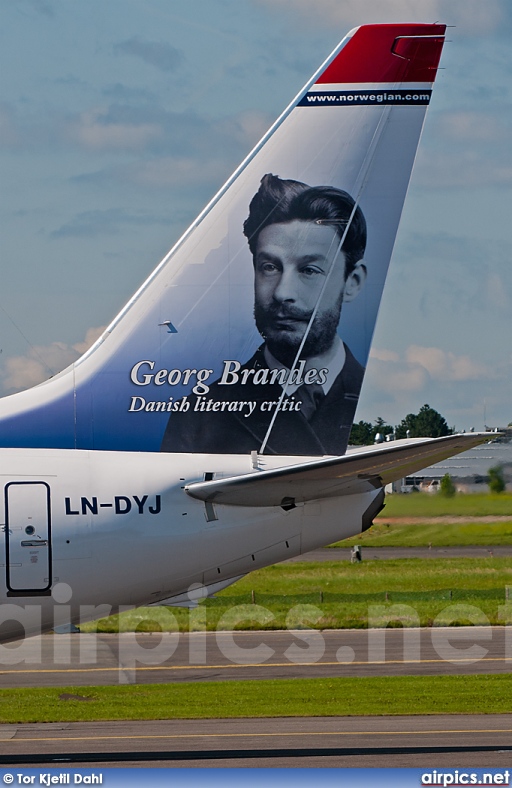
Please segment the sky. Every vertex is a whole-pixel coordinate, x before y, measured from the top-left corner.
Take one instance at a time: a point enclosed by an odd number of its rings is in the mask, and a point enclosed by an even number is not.
[[[0,206],[2,286],[0,290],[0,396],[40,383],[76,359],[99,335],[345,34],[359,24],[375,22],[445,22],[450,27],[395,246],[356,418],[373,422],[378,416],[393,425],[428,402],[457,430],[504,426],[512,421],[512,56],[512,4],[507,0],[146,0],[0,0]]]

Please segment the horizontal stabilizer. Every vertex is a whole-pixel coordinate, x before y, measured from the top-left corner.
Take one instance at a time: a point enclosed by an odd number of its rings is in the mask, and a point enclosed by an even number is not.
[[[368,492],[416,472],[451,456],[468,450],[491,439],[490,433],[465,433],[438,438],[423,438],[399,440],[381,445],[351,450],[346,455],[305,462],[272,470],[255,472],[240,476],[205,482],[189,484],[185,489],[190,496],[201,500],[223,504],[254,507],[269,506],[281,506],[292,509],[295,504],[311,500],[349,495]]]

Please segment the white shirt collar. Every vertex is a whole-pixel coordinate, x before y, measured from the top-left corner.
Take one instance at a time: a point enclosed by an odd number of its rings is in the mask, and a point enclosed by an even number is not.
[[[337,334],[331,347],[326,353],[316,356],[308,358],[306,361],[305,371],[312,369],[326,369],[326,381],[322,387],[326,395],[336,379],[344,367],[346,357],[345,346]],[[290,372],[289,368],[287,367],[274,357],[265,343],[264,350],[264,354],[265,360],[269,369],[282,369]],[[300,384],[291,384],[284,387],[287,394],[291,395],[298,389]]]

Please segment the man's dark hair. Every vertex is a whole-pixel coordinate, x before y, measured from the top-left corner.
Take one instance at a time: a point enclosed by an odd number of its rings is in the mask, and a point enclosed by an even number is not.
[[[346,192],[331,186],[323,186],[311,187],[301,182],[293,180],[284,180],[272,174],[267,174],[262,177],[260,188],[251,200],[248,217],[244,223],[243,231],[248,240],[250,249],[254,257],[259,233],[267,226],[278,223],[286,223],[295,220],[325,223],[334,226],[341,240],[356,201]],[[366,222],[359,205],[354,213],[342,247],[346,260],[345,276],[349,274],[364,254],[366,245]]]

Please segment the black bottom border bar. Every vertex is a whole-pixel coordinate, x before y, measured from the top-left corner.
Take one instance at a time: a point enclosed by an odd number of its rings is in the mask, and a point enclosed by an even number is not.
[[[486,752],[512,752],[512,745],[477,745],[473,746],[451,746],[351,748],[293,748],[259,749],[197,750],[110,752],[54,753],[7,755],[0,755],[0,765],[58,764],[63,765],[69,764],[138,761],[182,761],[281,758],[293,758],[378,755],[431,754],[450,754]]]

